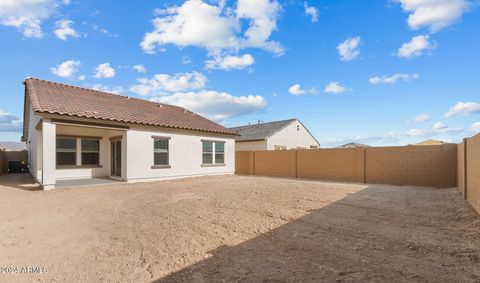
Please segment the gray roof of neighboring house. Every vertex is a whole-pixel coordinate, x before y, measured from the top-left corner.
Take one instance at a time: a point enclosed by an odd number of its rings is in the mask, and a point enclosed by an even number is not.
[[[339,148],[366,148],[371,146],[364,144],[359,143],[352,142],[339,146],[337,147]]]
[[[255,124],[233,127],[229,129],[236,131],[236,132],[241,135],[234,138],[238,141],[247,141],[260,140],[264,140],[269,137],[276,133],[291,123],[298,119],[289,119],[287,120],[278,121],[263,123]]]

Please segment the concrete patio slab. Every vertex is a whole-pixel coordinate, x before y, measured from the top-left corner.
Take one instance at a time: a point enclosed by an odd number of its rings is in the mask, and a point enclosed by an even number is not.
[[[69,188],[82,187],[89,186],[108,185],[121,184],[125,184],[124,182],[108,178],[89,178],[85,179],[81,179],[63,180],[57,180],[55,188]]]

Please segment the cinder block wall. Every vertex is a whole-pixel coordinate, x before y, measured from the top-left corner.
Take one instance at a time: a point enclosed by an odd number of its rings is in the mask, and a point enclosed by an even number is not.
[[[440,146],[415,146],[366,148],[366,183],[374,183],[398,185],[410,185],[434,187],[455,187],[457,184],[457,144],[444,144]]]
[[[466,155],[467,159],[466,166],[466,195],[468,201],[479,214],[480,212],[480,134],[470,138],[466,139],[467,146],[466,147],[467,154]]]
[[[457,144],[445,144],[441,146],[416,146],[344,149],[316,149],[304,150],[270,151],[237,152],[236,159],[236,173],[240,174],[281,177],[316,179],[332,181],[370,183],[439,187],[457,187]]]
[[[238,151],[237,153],[236,151],[235,162],[235,173],[237,174],[248,175],[252,175],[254,174],[253,170],[254,166],[253,161],[254,163],[254,152],[252,151]]]
[[[1,164],[0,167],[2,167],[2,172],[4,173],[8,173],[8,165],[9,161],[23,161],[27,162],[28,160],[28,151],[24,150],[20,151],[3,151],[3,159]]]
[[[297,150],[297,174],[298,178],[315,179],[337,181],[360,182],[364,183],[364,162],[365,152],[363,148],[350,148],[346,149],[327,149],[305,150]]]
[[[296,150],[284,150],[282,151],[255,151],[254,156],[254,174],[261,176],[286,177],[296,178]]]
[[[4,163],[3,158],[4,154],[4,150],[0,149],[0,176],[3,172],[3,165]]]
[[[465,142],[461,142],[457,147],[459,149],[457,150],[458,154],[457,153],[458,167],[458,171],[457,175],[458,177],[458,187],[463,196],[465,197],[465,176],[466,178],[465,171],[465,160],[466,162],[465,153]]]

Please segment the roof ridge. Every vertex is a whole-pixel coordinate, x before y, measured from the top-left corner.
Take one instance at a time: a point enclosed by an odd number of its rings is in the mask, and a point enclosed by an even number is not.
[[[284,122],[286,122],[298,120],[297,118],[290,118],[292,119],[287,119],[275,121],[266,122],[253,124],[241,125],[233,127],[231,127],[232,129],[235,128],[254,126],[259,126],[269,124]]]

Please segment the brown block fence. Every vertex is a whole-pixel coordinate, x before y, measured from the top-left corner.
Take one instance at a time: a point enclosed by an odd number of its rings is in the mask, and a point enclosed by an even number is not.
[[[0,175],[2,175],[3,171],[3,160],[4,152],[6,152],[2,149],[0,149]]]
[[[236,174],[296,178],[315,179],[332,181],[387,184],[438,187],[455,187],[457,183],[457,144],[445,144],[443,145],[423,146],[385,147],[365,148],[317,149],[277,151],[241,151],[236,153]]]
[[[480,134],[473,137],[464,139],[462,143],[458,145],[458,172],[459,178],[458,187],[464,197],[479,214],[480,212]]]
[[[10,151],[0,150],[0,174],[4,174],[8,173],[8,165],[10,161],[23,161],[27,162],[28,160],[28,152],[27,150],[17,151]]]

